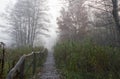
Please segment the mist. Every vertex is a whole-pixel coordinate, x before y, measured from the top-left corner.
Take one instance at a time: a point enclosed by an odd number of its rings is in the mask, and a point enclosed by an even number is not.
[[[41,22],[42,24],[42,21],[44,25],[42,25],[48,28],[48,31],[43,31],[45,30],[41,31],[46,34],[47,34],[47,36],[41,35],[36,38],[38,38],[36,42],[35,41],[34,46],[42,45],[49,49],[50,50],[53,48],[57,41],[59,33],[58,35],[56,32],[57,31],[58,31],[57,17],[61,16],[60,15],[60,11],[62,6],[61,1],[57,0],[51,1],[53,0],[46,0],[43,6],[43,7],[47,9],[48,8],[47,12],[46,10],[44,11],[43,9],[43,13],[44,15],[40,18],[44,18],[43,19]],[[0,31],[1,29],[0,37],[0,41],[4,42],[8,46],[14,45],[12,44],[15,43],[11,37],[11,34],[8,32],[9,33],[4,33],[8,31],[7,30],[11,30],[10,29],[9,25],[7,25],[8,23],[6,19],[6,17],[5,19],[3,15],[2,17],[3,14],[7,14],[7,10],[8,12],[10,8],[11,11],[12,7],[13,9],[16,2],[16,0],[9,0],[11,1],[7,0],[1,0],[0,4],[1,3],[2,4],[0,8],[1,10],[0,15],[1,13],[1,18],[0,20],[1,26],[5,26],[4,27],[0,27],[1,28]],[[49,22],[44,21],[46,20],[49,20]],[[11,6],[12,5],[14,6]],[[40,42],[41,41],[43,42]],[[36,44],[38,45],[35,45]]]
[[[0,0],[0,58],[0,79],[120,79],[120,0]]]

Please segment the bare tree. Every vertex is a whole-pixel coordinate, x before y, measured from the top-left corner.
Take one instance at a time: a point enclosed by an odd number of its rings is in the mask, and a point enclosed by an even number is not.
[[[119,6],[119,1],[115,0],[99,0],[94,1],[89,1],[98,5],[91,5],[90,3],[89,7],[92,7],[94,10],[93,15],[94,13],[94,17],[93,26],[95,26],[97,28],[101,28],[101,27],[105,29],[103,30],[106,31],[104,34],[105,37],[102,37],[102,38],[106,44],[108,42],[109,44],[114,45],[114,44],[117,45],[119,44],[119,16],[118,12],[119,14],[119,8],[118,10]],[[101,35],[102,33],[103,31],[101,31]]]
[[[65,9],[64,9],[60,12],[62,13],[61,17],[58,19],[58,23],[59,25],[61,30],[61,34],[64,40],[65,37],[65,39],[76,40],[80,40],[82,38],[83,34],[87,33],[85,31],[87,30],[85,30],[87,26],[88,20],[88,18],[86,10],[84,4],[85,1],[83,0],[68,0],[69,5],[67,10]]]
[[[45,1],[41,0],[18,0],[18,1],[15,5],[12,11],[11,10],[9,21],[12,26],[12,32],[13,38],[15,41],[17,46],[33,46],[33,45],[38,33],[38,31],[40,31],[41,26],[39,25],[41,25],[39,21],[40,21],[41,17],[40,16],[44,15],[41,13],[43,10],[43,2]]]

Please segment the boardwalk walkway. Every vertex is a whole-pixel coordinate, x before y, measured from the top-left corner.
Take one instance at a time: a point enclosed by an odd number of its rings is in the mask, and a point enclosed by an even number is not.
[[[60,79],[57,71],[55,67],[55,62],[53,54],[53,52],[49,52],[47,58],[46,62],[44,64],[42,72],[38,74],[39,76],[39,78],[37,79]]]

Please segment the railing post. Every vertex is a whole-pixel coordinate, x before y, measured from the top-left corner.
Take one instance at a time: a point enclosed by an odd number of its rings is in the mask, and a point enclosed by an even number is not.
[[[0,42],[0,46],[2,49],[2,58],[0,59],[1,69],[0,76],[2,77],[4,69],[5,59],[5,44],[2,42]]]
[[[24,79],[24,70],[25,64],[25,60],[24,60],[21,65],[20,70],[19,78],[22,79]]]
[[[33,53],[33,76],[35,74],[36,68],[36,55],[37,54]]]

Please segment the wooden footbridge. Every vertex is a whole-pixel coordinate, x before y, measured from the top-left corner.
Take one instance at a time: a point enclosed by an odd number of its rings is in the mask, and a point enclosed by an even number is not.
[[[44,54],[45,54],[46,50],[47,49],[44,49],[40,52],[32,52],[31,54],[25,55],[22,56],[17,63],[9,72],[6,78],[7,79],[19,79],[17,78],[22,79],[59,79],[59,76],[55,67],[55,63],[54,59],[53,52],[50,52],[48,53],[46,61],[41,69],[38,70],[40,71],[35,71],[37,70],[37,66],[38,67],[41,65],[40,62],[41,59]],[[30,77],[31,78],[27,78],[26,75],[28,76],[28,72]],[[29,59],[29,65],[27,62]],[[31,75],[30,73],[31,71]]]

